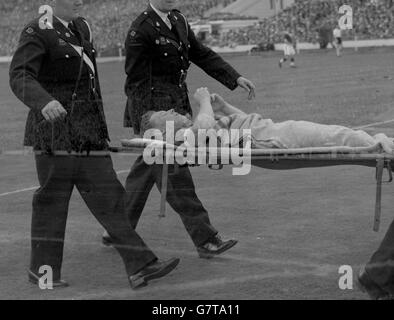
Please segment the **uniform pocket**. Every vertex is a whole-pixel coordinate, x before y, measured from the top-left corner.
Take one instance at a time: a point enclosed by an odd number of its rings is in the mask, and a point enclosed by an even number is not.
[[[178,51],[176,47],[172,44],[167,42],[167,43],[163,45],[159,45],[159,47],[160,55],[168,58],[169,57],[177,56],[178,55]]]
[[[153,85],[152,92],[152,98],[164,98],[168,97],[171,98],[170,89],[171,88],[162,88],[154,86]]]
[[[78,53],[69,45],[62,47],[55,47],[50,50],[50,57],[52,61],[59,60],[67,60],[73,58],[80,57]]]

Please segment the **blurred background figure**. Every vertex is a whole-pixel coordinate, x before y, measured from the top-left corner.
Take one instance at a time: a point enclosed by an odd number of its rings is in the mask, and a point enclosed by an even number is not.
[[[339,26],[335,26],[337,27],[333,30],[334,44],[334,45],[336,49],[336,53],[338,57],[340,57],[342,53],[341,54],[343,46],[342,43],[342,32]]]
[[[294,42],[293,39],[290,34],[286,33],[284,36],[284,44],[283,49],[284,53],[284,57],[280,59],[279,63],[279,67],[282,68],[283,63],[285,63],[289,58],[290,62],[290,67],[295,68],[295,59],[294,57],[296,53],[294,46]]]

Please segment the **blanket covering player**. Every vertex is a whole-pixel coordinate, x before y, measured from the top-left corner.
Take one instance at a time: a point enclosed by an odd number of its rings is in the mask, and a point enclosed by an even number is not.
[[[151,133],[149,129],[158,129],[164,132],[168,121],[173,121],[178,141],[180,136],[184,136],[188,129],[196,133],[200,129],[208,129],[243,130],[247,129],[251,130],[252,148],[258,149],[267,148],[275,148],[286,149],[293,148],[326,147],[342,146],[355,147],[368,147],[380,144],[385,152],[392,153],[394,146],[393,140],[382,134],[372,136],[361,130],[354,130],[340,125],[328,125],[305,121],[296,121],[290,120],[276,123],[255,113],[247,114],[227,102],[217,94],[210,94],[207,88],[199,88],[194,96],[199,105],[193,112],[195,115],[194,119],[178,114],[172,110],[146,113],[143,118],[142,129],[146,131],[144,136],[148,138]],[[239,141],[228,141],[232,146],[239,145]]]

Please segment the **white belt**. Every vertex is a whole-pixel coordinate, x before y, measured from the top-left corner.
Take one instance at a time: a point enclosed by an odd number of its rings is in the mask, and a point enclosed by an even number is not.
[[[83,49],[81,46],[77,46],[67,42],[78,54],[79,56],[83,58],[84,61],[90,69],[92,72],[94,76],[95,74],[95,70],[94,65],[90,58],[85,54],[83,54]],[[50,22],[46,21],[45,22],[49,29],[54,29],[53,25]],[[90,26],[88,26],[89,28],[89,32],[90,30]]]
[[[90,59],[86,54],[83,54],[83,48],[79,46],[74,45],[70,43],[69,44],[83,59],[86,64],[90,69],[95,76],[95,70],[93,62]]]

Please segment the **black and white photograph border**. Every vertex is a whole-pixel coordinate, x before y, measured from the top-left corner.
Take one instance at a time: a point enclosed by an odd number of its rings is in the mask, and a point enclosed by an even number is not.
[[[394,117],[393,94],[394,2],[387,0],[137,0],[1,0],[0,11],[0,300],[170,300],[197,301],[192,307],[157,302],[148,309],[151,314],[183,317],[215,315],[238,315],[244,311],[237,300],[393,300],[394,288],[394,229],[392,204],[394,156]]]

